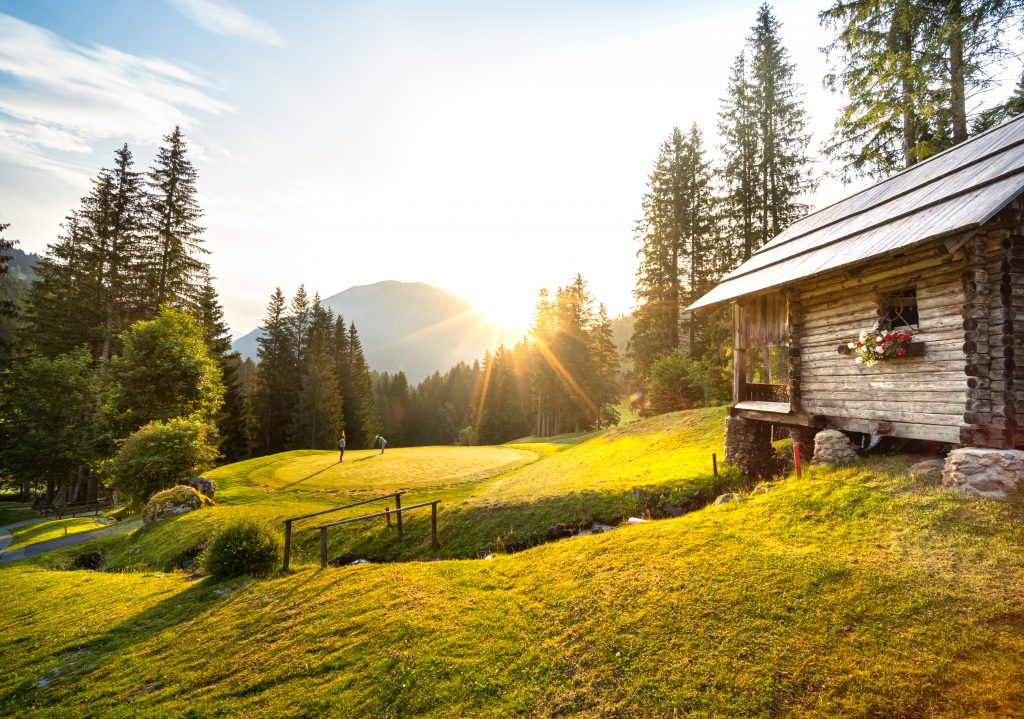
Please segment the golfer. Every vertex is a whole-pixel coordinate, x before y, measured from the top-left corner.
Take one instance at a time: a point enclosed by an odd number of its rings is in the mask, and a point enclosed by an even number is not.
[[[343,462],[343,458],[346,445],[346,441],[343,433],[339,441],[339,453],[340,451],[339,463]]]
[[[379,441],[380,447],[380,454],[383,455],[385,447],[387,443],[386,439],[380,435],[376,435],[374,442]]]

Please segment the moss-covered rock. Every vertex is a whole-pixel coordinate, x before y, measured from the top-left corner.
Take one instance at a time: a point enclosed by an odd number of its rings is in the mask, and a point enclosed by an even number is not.
[[[142,511],[143,523],[147,527],[166,517],[181,514],[215,504],[212,500],[191,487],[184,485],[178,485],[153,495]]]

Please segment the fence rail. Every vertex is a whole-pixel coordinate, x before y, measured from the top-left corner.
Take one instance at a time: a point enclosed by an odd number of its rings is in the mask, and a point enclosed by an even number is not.
[[[390,525],[390,516],[393,512],[396,516],[399,539],[403,538],[402,512],[429,506],[431,507],[431,526],[432,546],[437,547],[437,507],[439,499],[408,506],[403,508],[398,506],[393,510],[387,510],[367,515],[343,519],[333,522],[317,525],[315,528],[320,530],[320,540],[321,568],[325,568],[327,564],[327,530],[331,527],[385,516]]]
[[[378,501],[382,501],[394,497],[396,506],[394,511],[398,511],[398,525],[399,537],[402,533],[402,527],[400,510],[401,506],[401,495],[405,493],[400,491],[388,494],[366,499],[332,508],[288,518],[282,520],[285,526],[284,554],[282,571],[287,571],[289,567],[292,523],[298,521],[335,512]]]

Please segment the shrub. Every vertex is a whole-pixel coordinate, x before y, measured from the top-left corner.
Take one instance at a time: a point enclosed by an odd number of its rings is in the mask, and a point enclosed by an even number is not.
[[[266,576],[273,573],[283,558],[282,538],[268,523],[249,518],[244,518],[231,523],[215,536],[207,550],[204,563],[206,569],[213,577],[221,579],[247,574],[255,576]]]
[[[116,488],[132,497],[136,505],[141,506],[156,492],[179,484],[209,468],[218,454],[213,439],[214,431],[206,422],[188,418],[175,418],[164,422],[150,422],[127,438],[121,446],[109,466]]]
[[[102,564],[104,557],[103,549],[93,548],[84,551],[75,556],[72,562],[72,568],[77,569],[98,570]]]
[[[680,350],[676,350],[656,361],[651,367],[648,385],[649,391],[650,411],[655,414],[717,404],[728,401],[729,397],[729,383],[723,377],[720,369],[684,356]]]

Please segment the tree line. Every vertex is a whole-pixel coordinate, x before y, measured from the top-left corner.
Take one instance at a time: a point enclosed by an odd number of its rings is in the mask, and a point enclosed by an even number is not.
[[[795,81],[795,67],[781,39],[781,25],[768,4],[761,5],[742,49],[733,62],[719,108],[717,162],[709,161],[701,129],[695,124],[685,132],[676,127],[662,144],[648,180],[635,233],[639,245],[634,332],[628,345],[629,381],[645,411],[660,412],[728,400],[731,380],[731,318],[725,311],[688,313],[685,308],[712,288],[719,279],[809,210],[803,199],[817,186],[822,171],[816,170],[801,86]],[[1024,110],[1024,77],[1012,97],[986,108],[970,107],[970,99],[993,84],[991,68],[1008,57],[1007,27],[1020,20],[1022,2],[1003,0],[839,0],[818,15],[820,23],[836,33],[826,51],[833,65],[823,85],[849,98],[835,122],[836,135],[821,149],[836,165],[835,174],[846,180],[861,176],[879,177],[910,166]]]

